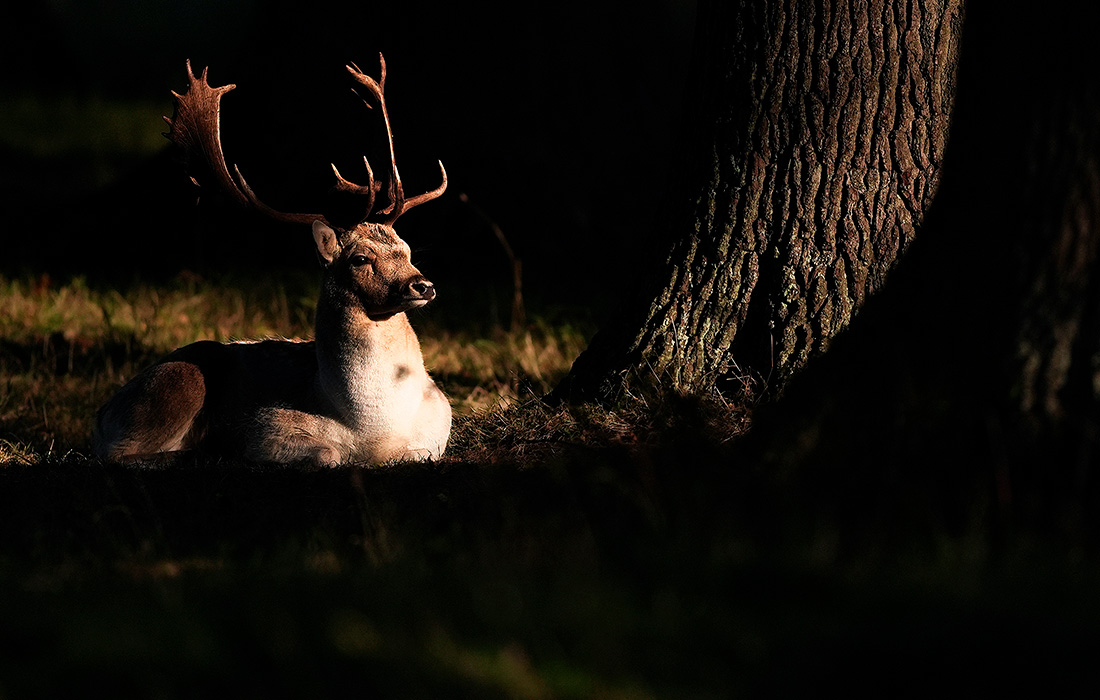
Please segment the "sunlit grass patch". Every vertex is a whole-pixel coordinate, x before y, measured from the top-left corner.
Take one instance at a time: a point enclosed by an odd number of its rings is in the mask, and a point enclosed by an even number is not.
[[[0,278],[0,440],[6,440],[2,458],[32,460],[37,456],[87,452],[95,410],[128,379],[171,350],[198,340],[226,341],[274,337],[311,338],[316,290],[314,276],[287,277],[278,283],[208,280],[192,274],[161,284],[136,283],[120,288],[97,287],[78,277],[59,284],[49,278]],[[516,332],[495,328],[483,334],[442,329],[427,315],[416,319],[426,365],[451,398],[458,421],[498,406],[508,406],[547,392],[563,377],[586,343],[586,333],[570,325],[553,326],[536,320]]]
[[[289,290],[283,285],[259,286],[210,281],[191,276],[185,276],[164,285],[136,284],[123,289],[90,288],[81,277],[59,285],[44,276],[33,280],[0,279],[0,338],[15,343],[37,342],[58,335],[64,340],[83,347],[124,338],[161,353],[197,339],[229,340],[239,338],[305,335],[311,333],[312,299]]]
[[[5,464],[31,464],[38,458],[34,450],[26,445],[8,440],[0,439],[0,465]]]
[[[457,412],[465,414],[503,404],[507,405],[549,392],[567,372],[586,344],[586,334],[570,326],[554,327],[537,322],[518,331],[493,330],[486,336],[477,336],[466,333],[434,331],[429,327],[419,335],[426,365],[431,373],[442,380]]]
[[[315,279],[287,277],[279,284],[216,281],[188,275],[162,285],[135,284],[122,288],[97,288],[78,278],[59,284],[47,278],[0,279],[0,432],[5,460],[31,461],[44,455],[87,454],[95,412],[123,383],[172,349],[203,339],[222,341],[272,337],[311,337]],[[737,407],[716,404],[699,411],[697,398],[689,411],[674,397],[624,400],[612,408],[549,406],[541,400],[564,376],[587,343],[588,332],[569,324],[552,325],[537,319],[513,332],[497,327],[480,333],[442,328],[426,314],[415,319],[427,367],[451,399],[456,414],[449,451],[456,458],[533,455],[571,444],[644,444],[654,436],[675,433],[677,420],[690,422],[693,430],[714,428],[712,436],[741,434],[747,427],[747,412]]]

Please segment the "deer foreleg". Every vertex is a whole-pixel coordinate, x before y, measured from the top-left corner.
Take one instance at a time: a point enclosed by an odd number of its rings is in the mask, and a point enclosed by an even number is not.
[[[331,419],[297,410],[281,408],[263,410],[257,418],[251,435],[247,436],[245,456],[256,461],[285,463],[306,462],[318,467],[333,466],[346,460],[346,429]]]

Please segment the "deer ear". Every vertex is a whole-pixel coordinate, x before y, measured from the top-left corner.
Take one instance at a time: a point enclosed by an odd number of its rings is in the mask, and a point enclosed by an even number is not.
[[[326,266],[332,263],[339,250],[339,244],[335,231],[320,220],[315,220],[312,225],[312,229],[318,255],[323,265]]]

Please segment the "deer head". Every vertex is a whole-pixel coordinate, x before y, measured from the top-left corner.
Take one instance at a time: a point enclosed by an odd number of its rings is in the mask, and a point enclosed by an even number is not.
[[[381,75],[377,81],[365,74],[353,63],[345,67],[349,73],[379,104],[386,128],[391,170],[386,193],[386,207],[377,206],[382,184],[376,181],[367,158],[363,159],[367,177],[367,184],[357,184],[343,177],[335,165],[331,166],[336,179],[332,192],[358,202],[358,223],[350,227],[336,225],[321,214],[289,213],[278,211],[264,204],[247,183],[239,168],[234,166],[231,173],[226,163],[220,137],[220,104],[222,96],[237,87],[233,84],[214,88],[207,83],[207,68],[197,78],[187,61],[189,87],[183,95],[175,93],[175,112],[172,118],[164,117],[171,130],[167,135],[182,151],[187,170],[196,185],[208,178],[233,200],[276,221],[311,225],[319,259],[325,271],[324,287],[331,293],[342,293],[355,299],[372,319],[381,319],[428,303],[436,294],[434,286],[411,264],[409,246],[394,232],[393,225],[400,216],[411,208],[440,196],[447,188],[446,171],[439,162],[443,182],[434,190],[411,197],[406,197],[396,162],[391,124],[384,93],[386,70],[385,58],[380,54]],[[371,109],[371,104],[364,98],[364,104]]]
[[[322,284],[324,294],[344,296],[343,302],[356,302],[372,320],[383,320],[398,313],[425,305],[436,296],[435,287],[411,263],[409,246],[386,224],[362,223],[344,234],[342,243],[338,232],[324,222],[318,220],[313,223],[314,238],[325,272]]]

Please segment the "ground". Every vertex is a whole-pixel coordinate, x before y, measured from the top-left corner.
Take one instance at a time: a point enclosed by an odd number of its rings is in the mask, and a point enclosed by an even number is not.
[[[457,421],[450,453],[441,463],[349,466],[323,471],[236,463],[196,455],[145,466],[106,464],[88,458],[87,435],[95,408],[125,377],[169,348],[199,337],[308,334],[309,283],[268,286],[183,278],[170,283],[107,290],[78,280],[3,279],[0,408],[0,650],[0,697],[37,697],[90,688],[127,697],[188,697],[222,691],[281,696],[584,698],[799,696],[829,688],[879,696],[993,691],[1032,682],[1067,698],[1085,694],[1097,681],[1090,652],[1100,635],[1100,568],[1087,541],[991,529],[981,494],[975,494],[969,519],[946,521],[933,505],[922,514],[893,512],[887,502],[865,507],[815,492],[798,474],[772,475],[740,459],[737,439],[749,427],[750,407],[727,401],[665,398],[611,408],[548,406],[537,400],[565,371],[589,332],[559,318],[519,330],[443,328],[426,315],[417,319],[428,364],[455,401]]]

